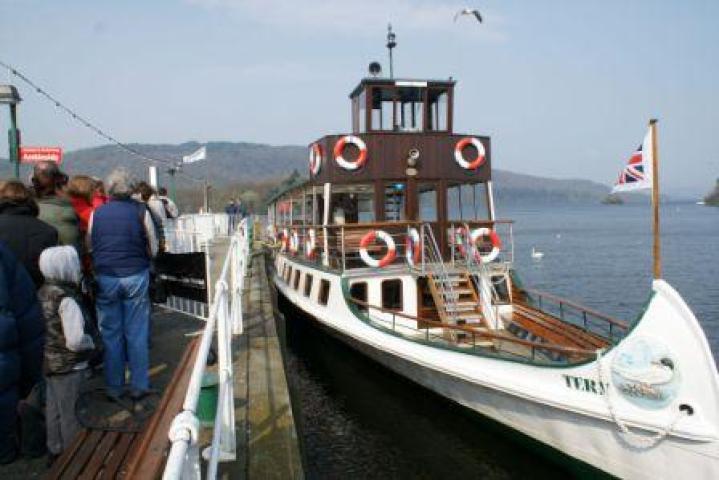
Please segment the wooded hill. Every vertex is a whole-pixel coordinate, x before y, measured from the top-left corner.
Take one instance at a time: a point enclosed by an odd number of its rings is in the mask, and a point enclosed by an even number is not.
[[[263,144],[239,142],[211,142],[206,144],[208,160],[182,166],[184,173],[201,180],[207,176],[216,193],[214,203],[222,203],[232,196],[236,196],[249,189],[253,189],[254,198],[262,198],[266,191],[296,170],[303,176],[307,175],[307,148],[303,146],[274,146]],[[494,169],[493,176],[495,193],[498,202],[505,204],[520,203],[546,204],[565,203],[599,203],[607,194],[609,187],[589,180],[573,179],[553,179]],[[63,168],[69,175],[82,173],[103,178],[113,168],[120,166],[127,168],[139,178],[147,178],[147,164],[115,146],[108,145],[65,153]],[[131,144],[132,147],[154,158],[176,161],[203,146],[195,141],[178,145],[160,144]],[[196,191],[188,205],[196,205],[196,198],[201,198],[202,182],[192,181],[182,175],[177,175],[178,190],[185,192]],[[5,160],[0,162],[0,178],[11,176],[10,164]],[[167,184],[166,165],[160,164],[161,184]],[[27,172],[22,177],[27,179]]]

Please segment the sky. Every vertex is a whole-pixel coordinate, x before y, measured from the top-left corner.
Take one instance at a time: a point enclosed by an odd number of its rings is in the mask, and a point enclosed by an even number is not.
[[[375,59],[388,71],[385,37],[389,21],[397,35],[394,69],[399,78],[456,78],[455,131],[492,136],[493,166],[517,172],[560,178],[586,178],[610,185],[644,135],[649,118],[658,118],[662,189],[667,193],[697,197],[708,192],[719,175],[719,3],[715,0],[518,1],[506,0],[123,0],[0,0],[0,60],[12,65],[76,111],[124,142],[173,143],[216,140],[305,145],[324,135],[350,130],[350,104],[347,96]],[[16,83],[24,99],[19,108],[19,122],[26,145],[59,145],[68,150],[104,144],[104,140],[73,121],[18,80],[0,70],[0,82]],[[454,13],[463,7],[479,8],[485,20],[481,25],[467,16],[454,23]],[[8,130],[8,113],[0,110],[0,130]],[[0,135],[0,152],[7,152],[6,134]]]

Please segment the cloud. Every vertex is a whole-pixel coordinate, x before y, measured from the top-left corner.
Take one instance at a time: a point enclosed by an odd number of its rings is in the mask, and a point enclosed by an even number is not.
[[[224,9],[236,13],[243,19],[273,27],[292,29],[327,31],[347,36],[375,35],[376,26],[391,22],[404,31],[448,31],[462,27],[471,34],[495,40],[503,40],[505,36],[499,29],[503,23],[501,17],[495,14],[491,14],[491,22],[486,22],[480,26],[475,24],[474,19],[463,18],[455,24],[452,19],[461,6],[454,2],[450,3],[437,0],[250,0],[184,0],[189,4],[210,9]]]

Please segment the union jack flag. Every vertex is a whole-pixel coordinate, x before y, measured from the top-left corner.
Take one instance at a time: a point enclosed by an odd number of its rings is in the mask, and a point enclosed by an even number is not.
[[[650,129],[644,138],[643,142],[631,156],[623,170],[620,173],[617,181],[613,188],[611,193],[652,188],[652,142],[652,134]]]

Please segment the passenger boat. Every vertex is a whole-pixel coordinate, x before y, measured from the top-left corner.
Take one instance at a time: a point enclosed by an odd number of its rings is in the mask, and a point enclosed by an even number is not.
[[[491,142],[487,136],[453,132],[454,81],[382,78],[364,77],[351,93],[352,133],[326,135],[309,145],[309,181],[277,194],[268,205],[268,234],[275,244],[273,281],[282,300],[288,301],[347,344],[390,369],[439,394],[582,463],[621,478],[719,478],[719,379],[709,344],[695,316],[677,292],[664,280],[653,280],[651,296],[635,321],[627,323],[564,299],[523,286],[515,272],[512,221],[496,218],[493,196]]]

